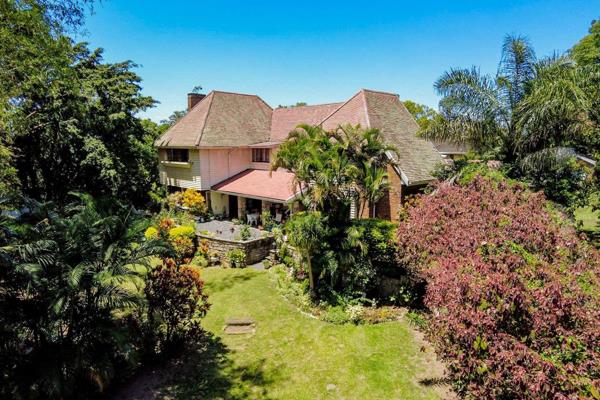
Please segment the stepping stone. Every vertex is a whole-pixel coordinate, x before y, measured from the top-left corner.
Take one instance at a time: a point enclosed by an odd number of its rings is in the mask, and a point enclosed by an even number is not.
[[[254,334],[256,329],[254,320],[247,318],[230,318],[225,321],[225,325],[223,329],[224,333],[233,335],[238,334]]]

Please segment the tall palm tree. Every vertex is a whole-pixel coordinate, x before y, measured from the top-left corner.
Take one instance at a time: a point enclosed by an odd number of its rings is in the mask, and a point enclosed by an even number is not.
[[[598,81],[598,66],[579,67],[567,58],[555,56],[539,61],[527,39],[517,36],[507,36],[502,47],[502,54],[496,76],[483,75],[475,66],[469,69],[452,69],[441,76],[435,83],[435,89],[441,95],[440,110],[443,117],[431,124],[423,134],[430,139],[468,143],[481,153],[490,153],[509,163],[515,163],[517,167],[534,159],[547,159],[551,157],[558,161],[565,153],[561,148],[573,145],[575,136],[589,129],[594,93],[591,89]],[[535,153],[539,153],[533,157],[527,157]]]

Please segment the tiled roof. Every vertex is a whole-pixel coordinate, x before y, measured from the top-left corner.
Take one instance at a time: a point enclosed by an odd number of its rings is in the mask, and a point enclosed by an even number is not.
[[[342,124],[359,124],[366,128],[376,128],[380,130],[387,141],[397,147],[399,153],[396,162],[404,181],[409,185],[417,184],[432,180],[431,171],[442,160],[440,155],[431,142],[417,137],[418,125],[399,99],[397,94],[362,89],[346,102],[307,106],[272,109],[261,99],[257,96],[214,91],[209,94],[154,143],[158,147],[233,147],[262,145],[270,147],[286,139],[289,132],[302,123],[322,126],[326,129],[333,129]]]
[[[294,174],[284,170],[271,171],[262,170],[248,169],[221,182],[212,186],[211,190],[236,195],[240,195],[253,198],[280,201],[284,202],[290,200],[297,194],[294,185]]]
[[[398,151],[398,165],[409,185],[427,182],[433,179],[431,173],[438,164],[442,162],[442,158],[431,142],[416,136],[419,126],[406,108],[396,95],[387,93],[364,90],[369,123],[369,127],[379,129],[387,142],[396,146]]]
[[[273,110],[271,126],[271,141],[282,141],[286,139],[289,133],[295,129],[300,124],[316,125],[320,123],[330,114],[341,106],[344,103],[332,103],[326,104],[285,108],[277,108]]]
[[[415,135],[420,128],[412,116],[400,101],[398,95],[394,94],[363,89],[359,92],[323,121],[322,126],[326,129],[333,129],[340,125],[349,123],[354,125],[359,124],[364,127],[379,129],[387,142],[395,146],[398,151],[398,157],[394,157],[406,183],[410,185],[426,182],[435,179],[430,175],[436,165],[442,162],[442,158],[431,142],[420,138]]]
[[[213,91],[188,112],[183,118],[160,137],[154,144],[160,147],[166,146],[181,147],[220,147],[245,146],[260,142],[268,141],[270,137],[270,131],[272,110],[259,96]]]

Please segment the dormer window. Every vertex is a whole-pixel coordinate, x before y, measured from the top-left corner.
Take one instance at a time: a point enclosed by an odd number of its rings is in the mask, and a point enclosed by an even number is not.
[[[252,162],[265,163],[269,163],[270,161],[270,149],[266,148],[254,148],[256,149],[252,149]]]
[[[174,162],[188,162],[189,160],[189,150],[187,149],[167,149],[167,161]]]

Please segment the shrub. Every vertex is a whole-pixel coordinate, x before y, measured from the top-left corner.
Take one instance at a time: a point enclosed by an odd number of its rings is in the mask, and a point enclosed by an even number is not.
[[[227,254],[227,259],[230,266],[233,267],[241,268],[246,266],[246,253],[241,249],[237,248],[230,250]]]
[[[557,212],[552,210],[541,193],[531,193],[520,184],[475,176],[464,186],[439,185],[433,195],[419,197],[407,211],[405,220],[397,229],[402,266],[411,270],[427,283],[425,303],[431,314],[427,324],[429,336],[447,360],[459,389],[474,398],[489,399],[592,398],[597,393],[600,381],[600,332],[597,328],[600,317],[600,302],[597,294],[600,269],[600,254],[588,244],[578,238],[573,228]]]
[[[246,241],[250,239],[251,237],[251,235],[250,226],[245,224],[240,227],[239,239],[242,241]]]
[[[155,240],[159,238],[159,232],[157,228],[150,226],[152,227],[148,227],[145,232],[144,235],[147,240]]]
[[[158,224],[158,228],[159,236],[163,239],[167,239],[169,236],[170,229],[174,227],[175,223],[173,219],[169,217],[161,217],[159,220]]]
[[[206,258],[208,257],[209,249],[209,245],[207,240],[205,239],[201,239],[199,243],[196,251],[196,255],[199,256]]]
[[[194,238],[195,234],[195,228],[192,226],[179,226],[177,227],[171,228],[169,231],[169,239],[173,240],[174,239],[181,237]]]
[[[183,194],[181,200],[181,205],[188,208],[192,214],[197,215],[205,215],[207,211],[207,206],[204,198],[201,193],[193,189],[189,188]]]
[[[194,242],[190,237],[186,236],[179,236],[169,241],[170,242],[175,252],[178,263],[188,263],[194,254]]]
[[[200,318],[204,316],[210,307],[207,296],[204,292],[204,283],[200,278],[199,272],[195,267],[185,266],[177,267],[174,263],[166,262],[154,268],[149,275],[145,291],[148,302],[150,323],[153,327],[155,346],[161,350],[167,350],[178,344],[182,344],[184,340],[196,338],[201,333]]]
[[[182,202],[183,194],[180,190],[176,192],[172,193],[167,196],[167,203],[170,209],[174,209],[182,205]]]

